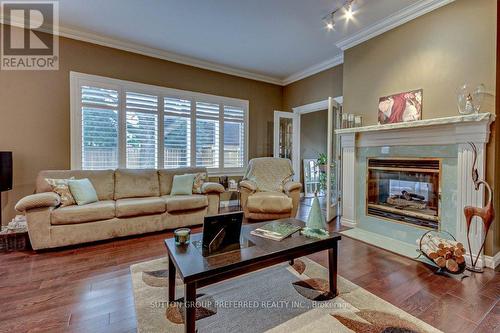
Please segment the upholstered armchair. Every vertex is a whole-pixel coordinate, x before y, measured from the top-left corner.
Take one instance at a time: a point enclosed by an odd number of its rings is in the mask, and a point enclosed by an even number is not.
[[[253,220],[270,220],[291,217],[295,217],[297,212],[300,196],[300,192],[302,187],[301,183],[292,181],[293,171],[290,160],[281,158],[272,158],[266,157],[252,159],[249,163],[246,174],[240,183],[241,199],[241,204],[246,218]]]

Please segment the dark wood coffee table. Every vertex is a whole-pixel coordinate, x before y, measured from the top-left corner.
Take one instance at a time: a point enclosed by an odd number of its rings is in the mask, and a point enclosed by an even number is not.
[[[253,245],[229,252],[208,257],[203,257],[200,250],[192,243],[201,241],[201,233],[191,235],[191,243],[187,245],[176,246],[173,238],[165,239],[169,260],[169,276],[168,297],[169,303],[175,302],[175,281],[177,271],[185,285],[184,303],[185,319],[185,332],[195,332],[196,305],[196,289],[234,277],[297,258],[328,249],[329,275],[329,287],[332,294],[337,296],[337,264],[338,242],[342,237],[334,232],[326,239],[322,240],[307,238],[298,232],[280,242],[266,239],[251,235],[249,232],[269,222],[246,225],[242,226],[242,237]],[[296,219],[283,219],[282,221],[304,226],[304,222]]]

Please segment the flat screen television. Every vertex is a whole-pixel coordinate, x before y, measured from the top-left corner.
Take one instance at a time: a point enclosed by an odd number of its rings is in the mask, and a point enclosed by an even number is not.
[[[13,173],[13,169],[12,152],[8,152],[0,151],[0,192],[7,191],[11,190],[13,185],[12,183]]]

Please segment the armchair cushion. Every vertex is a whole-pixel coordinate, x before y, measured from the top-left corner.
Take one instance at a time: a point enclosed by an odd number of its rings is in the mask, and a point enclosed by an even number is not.
[[[15,207],[16,211],[23,212],[32,209],[36,208],[51,207],[57,207],[60,203],[60,196],[53,192],[42,192],[44,193],[39,193],[27,196],[18,201]]]
[[[293,206],[292,203],[292,199],[283,193],[277,192],[256,192],[248,197],[247,202],[247,207],[250,212],[255,213],[287,213],[291,211]]]
[[[224,188],[221,184],[210,182],[204,182],[201,188],[201,193],[205,194],[210,193],[222,193],[226,190]]]
[[[298,182],[290,181],[291,182],[287,182],[284,186],[284,191],[287,193],[289,193],[295,190],[299,190],[299,192],[302,187],[302,184]]]

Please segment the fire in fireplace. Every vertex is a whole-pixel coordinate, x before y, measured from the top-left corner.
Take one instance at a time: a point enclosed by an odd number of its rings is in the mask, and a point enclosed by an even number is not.
[[[435,230],[439,228],[440,214],[439,204],[440,200],[440,188],[441,160],[432,158],[411,159],[405,158],[369,158],[367,174],[367,215],[374,216]]]

